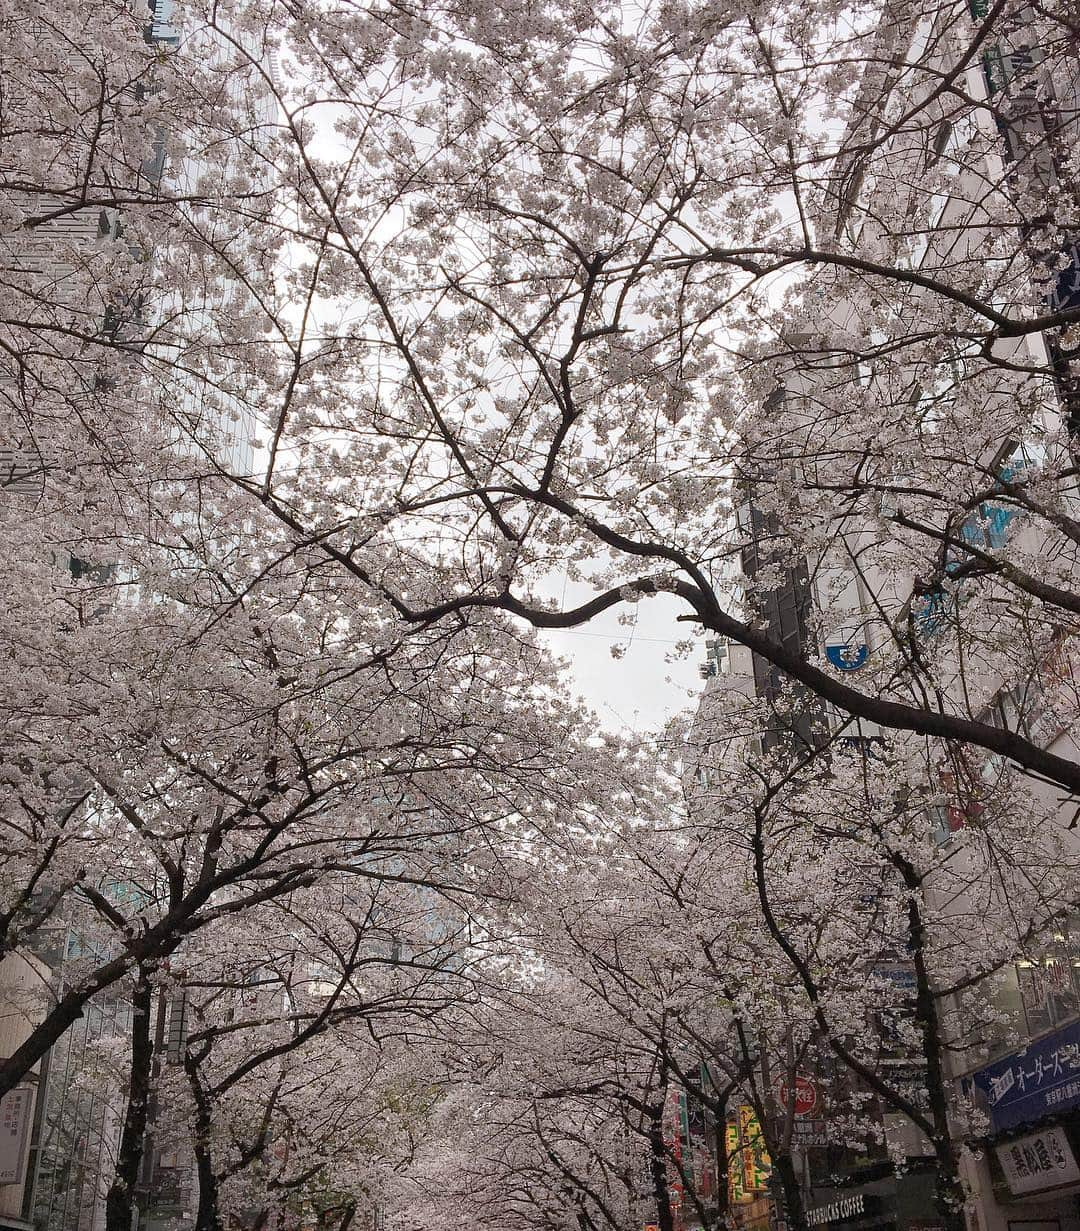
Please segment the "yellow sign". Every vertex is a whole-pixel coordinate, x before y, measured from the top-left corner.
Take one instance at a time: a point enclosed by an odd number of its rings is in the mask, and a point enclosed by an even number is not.
[[[738,1124],[734,1122],[728,1122],[725,1131],[729,1205],[751,1202],[754,1198],[745,1188]]]
[[[753,1109],[749,1106],[741,1105],[738,1109],[738,1132],[741,1144],[742,1179],[744,1190],[748,1193],[767,1191],[767,1182],[771,1172],[771,1162],[760,1123]]]

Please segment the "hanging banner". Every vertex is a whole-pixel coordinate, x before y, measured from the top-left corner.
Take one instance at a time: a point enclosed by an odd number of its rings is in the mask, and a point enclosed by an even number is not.
[[[668,1098],[667,1134],[665,1136],[665,1144],[670,1152],[671,1164],[668,1168],[668,1199],[673,1210],[682,1207],[684,1196],[683,1174],[685,1109],[685,1098],[681,1091],[672,1091]]]

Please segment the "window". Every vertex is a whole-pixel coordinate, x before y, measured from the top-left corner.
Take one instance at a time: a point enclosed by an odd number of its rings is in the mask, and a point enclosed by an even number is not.
[[[928,593],[917,595],[911,601],[911,618],[915,633],[921,638],[930,639],[943,628],[953,605],[952,599],[940,588],[936,588]]]
[[[1019,78],[1030,77],[1035,61],[1030,48],[1022,47],[1011,51],[1005,50],[998,44],[992,44],[984,52],[982,58],[982,67],[988,96],[991,97],[1005,90],[1014,79]]]
[[[1057,933],[1050,943],[1037,952],[1017,962],[1017,973],[1028,1033],[1033,1035],[1049,1029],[1080,1011],[1080,997],[1077,980],[1080,949],[1077,936],[1066,927],[1064,931]]]
[[[1015,508],[993,502],[983,502],[965,520],[960,527],[959,536],[963,541],[979,549],[993,549],[1003,547],[1007,539],[1007,528],[1018,512]],[[964,562],[964,555],[960,552],[960,557],[956,562],[957,567]]]
[[[1080,307],[1080,241],[1075,241],[1066,247],[1063,256],[1063,263],[1056,273],[1050,276],[1054,279],[1052,288],[1047,295],[1047,305],[1053,311],[1063,311]]]

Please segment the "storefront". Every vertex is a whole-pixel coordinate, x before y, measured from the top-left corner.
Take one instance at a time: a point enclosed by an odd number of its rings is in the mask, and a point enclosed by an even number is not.
[[[815,1231],[940,1231],[934,1200],[934,1179],[931,1167],[921,1167],[901,1176],[890,1175],[851,1188],[817,1189],[807,1208],[807,1224]]]
[[[990,1130],[969,1166],[971,1180],[977,1181],[982,1196],[973,1223],[978,1223],[978,1231],[1080,1231],[1077,1199],[1080,1194],[1080,1022],[1069,1023],[973,1073],[966,1084],[970,1097],[989,1115]]]

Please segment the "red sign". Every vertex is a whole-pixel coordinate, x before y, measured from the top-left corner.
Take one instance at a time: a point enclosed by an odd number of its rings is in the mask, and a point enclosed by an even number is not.
[[[795,1098],[794,1115],[803,1117],[812,1115],[818,1104],[818,1095],[817,1088],[814,1082],[805,1076],[797,1075],[795,1079]],[[778,1092],[779,1101],[786,1111],[790,1101],[790,1088],[787,1080],[782,1080],[779,1085]]]

